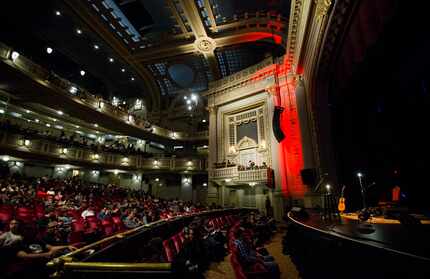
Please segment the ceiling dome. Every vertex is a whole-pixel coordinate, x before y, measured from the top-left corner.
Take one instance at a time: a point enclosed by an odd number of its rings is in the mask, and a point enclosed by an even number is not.
[[[183,64],[173,64],[175,65],[171,65],[168,69],[169,74],[172,80],[181,87],[184,88],[190,87],[193,82],[195,74],[194,73],[193,69],[187,65]]]

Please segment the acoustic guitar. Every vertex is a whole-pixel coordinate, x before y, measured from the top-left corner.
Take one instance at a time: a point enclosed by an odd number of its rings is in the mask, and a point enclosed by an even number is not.
[[[342,213],[345,211],[345,201],[344,194],[345,186],[342,187],[341,195],[339,199],[338,208],[339,212]]]

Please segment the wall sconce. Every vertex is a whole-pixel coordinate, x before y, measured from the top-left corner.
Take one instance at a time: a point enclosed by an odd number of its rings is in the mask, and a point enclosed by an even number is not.
[[[20,55],[18,52],[14,51],[12,51],[10,57],[13,62],[15,62],[16,58],[17,60]]]
[[[266,147],[266,141],[264,140],[262,140],[260,144],[260,148],[265,149]]]
[[[18,139],[18,144],[22,146],[29,147],[31,145],[31,141],[27,139],[20,139],[19,141]]]
[[[236,149],[235,146],[230,146],[229,150],[231,154],[232,153],[236,153]]]

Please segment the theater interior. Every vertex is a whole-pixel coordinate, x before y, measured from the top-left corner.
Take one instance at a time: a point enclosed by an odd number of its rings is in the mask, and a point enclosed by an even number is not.
[[[426,128],[430,115],[430,36],[426,3],[392,0],[57,0],[32,1],[15,0],[1,2],[0,19],[0,232],[1,278],[325,278],[430,278],[430,204],[428,200],[430,141]]]

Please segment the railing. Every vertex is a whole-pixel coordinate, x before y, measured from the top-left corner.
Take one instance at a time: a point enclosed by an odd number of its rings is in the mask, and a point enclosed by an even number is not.
[[[225,179],[232,179],[233,182],[247,182],[268,181],[268,168],[260,168],[240,170],[238,166],[233,167],[219,168],[213,169],[210,173],[210,179],[216,180]]]
[[[77,162],[99,164],[103,164],[120,169],[144,169],[157,171],[158,170],[185,171],[205,171],[207,166],[205,159],[187,158],[147,158],[141,155],[125,155],[114,153],[98,151],[93,151],[86,148],[72,147],[45,139],[31,137],[4,131],[0,131],[0,150],[11,151],[17,151],[24,157],[25,153],[32,154],[32,153],[51,157],[61,161],[70,161],[69,164],[77,164]]]
[[[230,178],[239,176],[238,175],[238,167],[236,166],[232,167],[228,167],[226,168],[214,169],[212,172],[212,177],[215,179]]]
[[[141,263],[141,253],[149,239],[153,237],[160,237],[163,239],[167,239],[181,230],[191,222],[194,217],[207,218],[229,215],[235,215],[248,212],[253,210],[247,209],[224,209],[222,210],[215,210],[186,215],[158,221],[121,233],[106,238],[50,261],[47,266],[53,270],[52,278],[88,278],[87,276],[94,278],[132,278],[148,276],[148,278],[171,278],[172,274],[171,263]],[[132,277],[123,277],[127,275]]]
[[[31,77],[34,81],[57,90],[67,97],[71,99],[77,104],[85,105],[109,117],[114,117],[124,122],[124,125],[130,125],[136,128],[141,129],[149,133],[174,140],[203,140],[208,138],[207,133],[198,133],[194,134],[182,132],[177,132],[170,130],[151,124],[147,121],[130,114],[126,111],[114,106],[108,102],[92,94],[86,90],[55,74],[49,71],[22,55],[12,58],[13,49],[5,45],[0,42],[0,59],[9,66],[17,69]]]
[[[242,182],[255,181],[263,181],[267,180],[267,168],[263,168],[265,169],[257,169],[249,170],[239,171],[239,176],[238,180]]]

